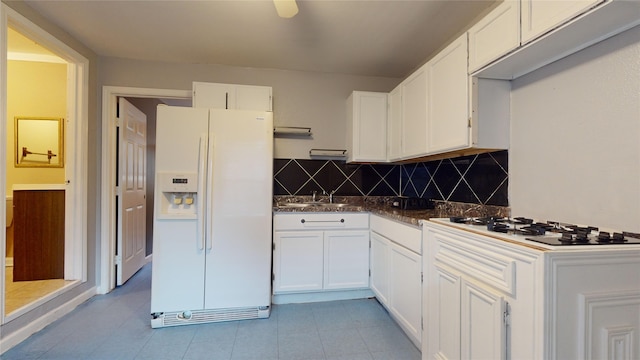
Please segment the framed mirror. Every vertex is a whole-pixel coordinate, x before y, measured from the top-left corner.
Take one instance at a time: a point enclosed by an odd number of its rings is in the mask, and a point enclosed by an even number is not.
[[[18,117],[15,117],[14,131],[15,135],[15,167],[64,167],[64,123],[63,118]]]

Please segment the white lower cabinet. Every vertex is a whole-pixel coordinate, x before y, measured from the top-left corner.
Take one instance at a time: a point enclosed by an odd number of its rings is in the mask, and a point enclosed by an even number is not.
[[[390,240],[372,231],[370,237],[371,242],[370,253],[370,269],[371,273],[370,280],[370,286],[379,301],[384,304],[389,303],[389,276],[388,272],[390,252]]]
[[[421,230],[417,227],[403,224],[371,214],[371,248],[370,252],[371,270],[371,287],[377,298],[388,310],[391,315],[412,341],[420,348],[422,337],[422,277]]]
[[[430,332],[434,337],[429,339],[437,350],[435,356],[441,359],[504,359],[506,346],[505,330],[506,326],[502,322],[506,304],[503,297],[483,286],[465,279],[456,273],[436,265],[433,276],[434,296],[429,321],[428,328],[438,330]]]
[[[389,287],[388,308],[392,315],[407,334],[414,342],[416,346],[420,346],[422,333],[422,288],[421,275],[422,259],[421,255],[405,248],[392,241],[390,245],[388,274],[389,278]]]
[[[506,349],[506,330],[507,326],[506,319],[506,304],[504,297],[487,287],[462,278],[460,297],[460,332],[461,346],[460,351],[462,359],[505,359]]]
[[[535,331],[540,325],[536,317],[542,318],[543,314],[536,305],[536,297],[540,296],[542,280],[536,270],[542,265],[543,257],[540,251],[459,231],[451,230],[446,227],[424,223],[425,258],[424,262],[425,282],[423,288],[425,331],[422,350],[424,359],[475,359],[542,358],[541,353],[535,346],[538,342]]]
[[[317,292],[335,290],[369,289],[369,249],[368,214],[328,213],[288,213],[274,215],[273,290],[273,294],[309,292]]]
[[[423,314],[425,327],[422,350],[423,359],[639,359],[640,355],[640,248],[632,245],[608,246],[560,247],[549,249],[528,246],[454,228],[430,221],[423,224],[424,252]]]
[[[324,262],[323,267],[324,271],[323,284],[323,289],[327,290],[336,289],[350,289],[365,288],[369,287],[369,235],[367,230],[351,230],[349,231],[326,231],[324,234]]]
[[[324,240],[323,232],[314,231],[301,233],[301,232],[288,231],[284,232],[276,232],[274,236],[274,292],[288,292],[315,291],[323,289]]]

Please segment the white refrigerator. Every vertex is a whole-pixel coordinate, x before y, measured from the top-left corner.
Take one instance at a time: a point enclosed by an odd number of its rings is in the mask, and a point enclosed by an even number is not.
[[[270,313],[271,272],[273,121],[271,112],[161,106],[157,108],[154,225],[151,302],[152,328],[210,322],[268,317]]]

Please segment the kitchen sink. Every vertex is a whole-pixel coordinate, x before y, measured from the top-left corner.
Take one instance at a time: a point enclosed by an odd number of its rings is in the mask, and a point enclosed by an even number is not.
[[[335,203],[315,202],[307,202],[303,203],[289,203],[281,204],[279,205],[284,207],[299,208],[307,208],[311,207],[316,208],[340,208],[345,207],[350,205],[351,204],[343,203]]]

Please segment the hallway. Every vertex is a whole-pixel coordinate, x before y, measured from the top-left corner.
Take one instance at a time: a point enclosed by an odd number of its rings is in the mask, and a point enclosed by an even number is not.
[[[28,359],[212,359],[346,359],[352,360],[377,359],[420,360],[420,353],[376,300],[372,299],[303,304],[274,305],[270,319],[238,321],[158,329],[150,329],[150,302],[151,264],[148,264],[123,286],[106,295],[93,297],[64,318],[60,319],[0,356],[3,360]]]

